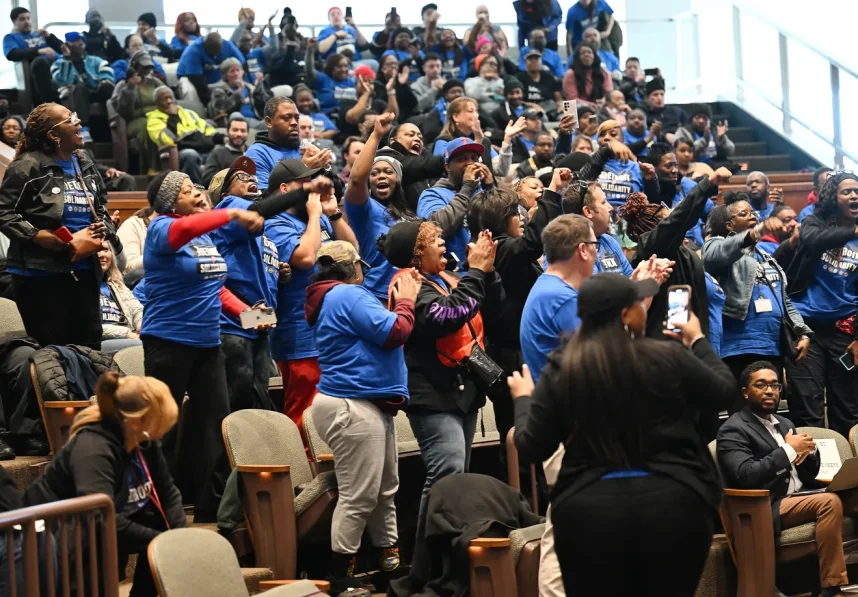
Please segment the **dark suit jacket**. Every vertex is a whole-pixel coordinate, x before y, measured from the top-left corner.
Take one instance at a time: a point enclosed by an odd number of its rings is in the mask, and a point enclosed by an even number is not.
[[[788,490],[791,474],[791,466],[785,451],[781,449],[764,425],[746,408],[734,414],[721,426],[717,438],[717,454],[726,486],[738,489],[766,489],[770,491],[775,537],[779,537],[781,530],[779,507]],[[797,468],[797,473],[803,485],[802,489],[813,489],[821,487],[815,479],[820,467],[819,451],[807,457]],[[795,432],[795,424],[783,417],[774,415],[778,422],[778,429],[783,436],[791,429]]]

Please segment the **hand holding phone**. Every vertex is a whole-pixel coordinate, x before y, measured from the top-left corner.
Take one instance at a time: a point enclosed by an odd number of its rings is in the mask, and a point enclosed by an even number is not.
[[[675,285],[668,288],[668,308],[666,320],[666,325],[667,329],[675,333],[680,333],[682,330],[673,324],[686,324],[689,320],[689,305],[691,289],[689,285]]]
[[[69,243],[72,241],[73,237],[72,233],[68,229],[68,228],[64,226],[55,230],[54,233],[61,241],[65,243]]]
[[[655,77],[659,76],[659,69],[657,68],[647,68],[649,69],[644,69],[644,75],[646,76],[650,76]]]
[[[345,12],[345,18],[352,18],[352,8],[349,6],[347,6]]]
[[[277,319],[273,308],[267,307],[265,308],[255,308],[246,310],[240,313],[239,317],[241,325],[243,329],[253,329],[265,325],[270,327],[276,325]]]
[[[841,365],[848,371],[852,371],[855,367],[855,360],[853,355],[851,351],[847,350],[839,359]]]

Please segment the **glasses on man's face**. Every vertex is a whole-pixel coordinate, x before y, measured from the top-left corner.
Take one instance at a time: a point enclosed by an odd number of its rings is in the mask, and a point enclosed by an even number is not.
[[[257,177],[243,172],[240,172],[235,175],[235,177],[238,181],[244,183],[257,182]]]
[[[783,387],[781,383],[777,382],[773,382],[769,383],[764,381],[758,381],[751,384],[754,388],[760,391],[764,391],[768,388],[771,388],[774,392],[779,393],[782,391]]]
[[[601,241],[595,240],[591,241],[584,241],[580,244],[588,245],[592,245],[597,246],[601,243],[599,242]]]
[[[49,129],[49,132],[58,126],[63,124],[68,123],[72,125],[75,125],[80,122],[80,120],[75,112],[71,112],[68,119],[62,120],[54,125]]]

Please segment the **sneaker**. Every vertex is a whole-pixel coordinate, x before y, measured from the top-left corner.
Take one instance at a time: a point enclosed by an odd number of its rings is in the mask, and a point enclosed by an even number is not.
[[[398,546],[394,546],[381,549],[380,553],[379,562],[380,570],[389,573],[397,569],[400,565],[400,556]]]
[[[93,141],[88,127],[82,127],[79,132],[79,134],[82,138],[85,144],[94,142]]]
[[[372,597],[371,591],[362,585],[358,579],[350,575],[340,577],[334,577],[332,576],[327,579],[330,583],[330,590],[329,594],[333,597]]]

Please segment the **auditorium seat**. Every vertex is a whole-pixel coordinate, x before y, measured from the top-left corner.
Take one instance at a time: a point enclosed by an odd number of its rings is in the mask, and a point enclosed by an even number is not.
[[[498,445],[500,444],[500,435],[497,427],[496,422],[493,404],[490,399],[486,398],[486,403],[479,411],[478,419],[472,446],[473,448]]]
[[[76,415],[81,411],[94,403],[92,399],[88,400],[65,400],[49,401],[43,400],[45,388],[37,372],[36,363],[30,362],[30,375],[41,414],[52,455],[56,454],[68,440],[70,428]],[[40,353],[51,349],[41,349],[32,354],[31,359],[38,359]]]
[[[26,333],[24,324],[15,302],[5,298],[0,298],[0,334],[5,335],[25,335]]]
[[[314,470],[314,475],[334,470],[333,460],[334,456],[332,449],[326,444],[316,429],[311,412],[312,409],[307,409],[303,414],[302,423],[304,430],[304,434],[307,439],[307,443],[312,461],[311,466]]]
[[[544,523],[533,526],[512,531],[507,538],[480,538],[472,540],[469,545],[470,573],[470,597],[539,597],[538,580],[541,538],[544,531]]]
[[[400,458],[419,455],[420,451],[418,443],[414,435],[405,411],[399,411],[394,418],[394,422],[396,430],[397,444],[397,451]]]
[[[115,353],[113,359],[123,373],[130,376],[144,376],[144,351],[142,346],[131,346],[123,349]]]

